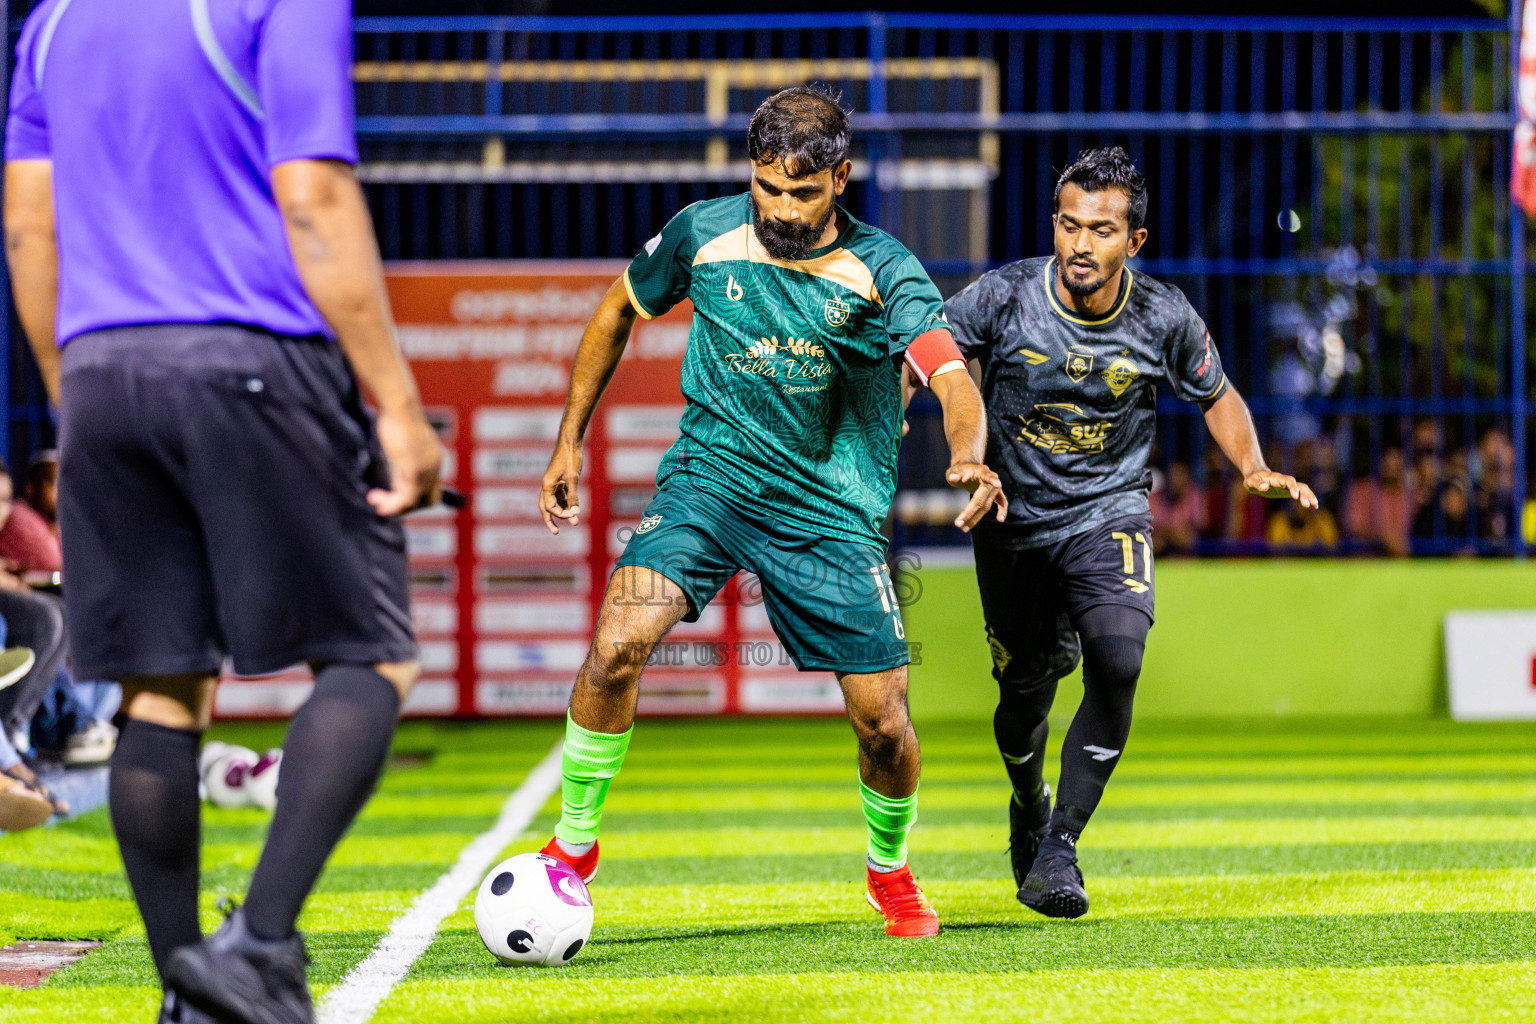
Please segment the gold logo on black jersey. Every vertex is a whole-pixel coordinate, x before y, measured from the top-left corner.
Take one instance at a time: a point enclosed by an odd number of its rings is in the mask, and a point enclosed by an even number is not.
[[[1123,358],[1117,358],[1101,375],[1115,397],[1119,398],[1141,375],[1139,370],[1130,360]]]
[[[1090,454],[1102,452],[1106,438],[1115,425],[1109,421],[1089,419],[1082,409],[1071,403],[1036,405],[1033,413],[1023,419],[1020,438],[1053,454]]]
[[[1066,375],[1075,383],[1080,384],[1092,373],[1094,358],[1093,353],[1081,348],[1074,347],[1068,351],[1064,368]]]

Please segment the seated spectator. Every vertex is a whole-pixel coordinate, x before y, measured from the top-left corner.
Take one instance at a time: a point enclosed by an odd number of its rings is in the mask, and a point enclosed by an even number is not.
[[[5,463],[0,460],[0,559],[8,560],[12,570],[21,574],[58,572],[63,568],[59,540],[44,515],[27,503],[14,500],[13,483]]]
[[[1171,464],[1163,486],[1153,490],[1150,500],[1154,525],[1154,549],[1157,554],[1191,552],[1205,525],[1207,511],[1204,494],[1194,484],[1188,465],[1179,460]]]
[[[1514,534],[1509,525],[1513,513],[1514,445],[1501,427],[1494,427],[1485,432],[1480,439],[1477,450],[1477,469],[1474,493],[1478,535],[1481,539],[1499,542],[1508,540]]]
[[[115,748],[117,729],[109,723],[121,703],[121,688],[115,683],[77,684],[66,669],[60,669],[30,724],[31,748],[39,759],[60,762],[70,767],[100,764],[109,760]]]
[[[0,832],[20,831],[44,824],[55,812],[54,803],[38,789],[22,780],[11,775],[7,769],[7,764],[21,765],[21,760],[12,747],[0,737]]]
[[[1461,481],[1452,479],[1441,484],[1434,499],[1419,510],[1412,524],[1412,536],[1415,541],[1443,541],[1449,545],[1453,554],[1475,554],[1475,546],[1470,536],[1469,527],[1470,504],[1465,486]]]
[[[55,573],[62,567],[59,542],[38,511],[13,500],[13,483],[4,462],[0,462],[0,612],[15,643],[30,648],[37,656],[33,666],[12,688],[0,692],[0,727],[6,731],[12,745],[31,750],[34,719],[52,695],[51,707],[58,712],[81,706],[73,690],[74,684],[63,666],[67,650],[61,602],[54,595],[33,590],[24,580],[27,573]],[[71,713],[71,735],[58,738],[57,752],[66,763],[92,763],[110,756],[116,733],[107,722]]]
[[[1439,493],[1444,477],[1439,455],[1430,452],[1416,454],[1413,466],[1412,483],[1415,518],[1424,509],[1433,505]],[[1416,528],[1412,535],[1419,537]]]
[[[36,453],[24,474],[22,485],[22,502],[42,517],[56,538],[58,534],[57,501],[58,455],[55,449],[47,449]]]
[[[1409,554],[1410,527],[1416,510],[1411,490],[1406,484],[1403,451],[1394,447],[1383,451],[1379,471],[1379,480],[1367,477],[1355,480],[1351,485],[1345,505],[1345,523],[1350,539],[1380,548],[1387,555],[1401,557]]]
[[[17,831],[42,824],[53,814],[68,814],[69,806],[54,796],[24,761],[4,729],[0,729],[0,831]],[[25,647],[12,647],[0,651],[0,691],[9,688],[26,675],[35,662],[35,654]],[[0,644],[4,643],[5,625],[0,621]]]
[[[1337,548],[1340,540],[1339,530],[1334,516],[1325,508],[1311,509],[1303,507],[1299,502],[1290,501],[1270,515],[1265,532],[1265,539],[1273,548],[1293,552],[1302,550],[1321,552]]]
[[[1291,472],[1307,480],[1322,507],[1329,510],[1336,521],[1342,510],[1342,476],[1333,439],[1326,435],[1321,436],[1296,444],[1293,466],[1285,467],[1284,471]]]

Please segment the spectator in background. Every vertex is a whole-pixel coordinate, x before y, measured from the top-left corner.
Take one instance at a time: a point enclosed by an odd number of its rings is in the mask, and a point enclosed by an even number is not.
[[[1415,422],[1412,432],[1411,448],[1415,464],[1423,455],[1433,455],[1438,459],[1444,448],[1443,432],[1439,420],[1432,418],[1422,418]]]
[[[1199,536],[1205,527],[1207,512],[1204,493],[1194,484],[1188,464],[1181,461],[1173,461],[1162,487],[1154,489],[1149,497],[1154,525],[1153,543],[1155,554],[1192,552]]]
[[[0,616],[4,617],[16,642],[34,650],[37,662],[12,690],[0,692],[0,723],[22,749],[32,749],[34,736],[69,765],[105,762],[115,746],[116,730],[90,710],[91,706],[115,708],[114,694],[96,693],[88,700],[75,690],[75,683],[64,666],[67,649],[61,603],[55,595],[34,590],[25,583],[28,574],[52,574],[61,570],[60,543],[42,515],[27,504],[13,500],[13,482],[7,466],[0,460]],[[46,708],[47,728],[35,729],[37,714]]]
[[[1461,555],[1475,554],[1475,545],[1469,532],[1471,506],[1465,483],[1459,479],[1449,478],[1439,486],[1433,499],[1418,511],[1413,523],[1412,536],[1415,541],[1431,542],[1441,540],[1449,545],[1449,553]]]
[[[0,731],[0,832],[19,831],[43,825],[55,812],[54,802],[38,787],[11,773],[26,768],[16,750]]]
[[[24,576],[29,573],[53,573],[62,570],[62,559],[59,541],[47,519],[28,502],[14,500],[14,484],[7,465],[0,459],[0,559],[7,563],[5,567],[12,573]]]
[[[1283,552],[1296,552],[1323,553],[1337,549],[1340,541],[1339,529],[1335,517],[1327,508],[1301,509],[1297,501],[1298,510],[1277,510],[1268,518],[1264,537],[1271,547]]]
[[[1230,515],[1228,463],[1217,446],[1206,446],[1203,485],[1203,525],[1200,530],[1201,538],[1209,540],[1228,540],[1228,520]]]
[[[1350,539],[1379,548],[1384,554],[1402,558],[1410,553],[1409,536],[1416,510],[1414,496],[1407,484],[1403,451],[1393,446],[1383,451],[1379,468],[1379,480],[1366,476],[1352,483],[1345,506],[1345,525]]]
[[[22,501],[45,521],[54,536],[58,537],[57,504],[58,456],[55,449],[47,449],[38,452],[33,458],[23,478],[22,487]]]
[[[6,729],[0,728],[0,831],[17,831],[41,825],[53,814],[68,814],[68,804],[54,796],[38,778],[11,741]],[[25,647],[11,647],[0,651],[0,691],[6,690],[25,677],[35,663],[35,654]],[[0,647],[6,640],[6,624],[0,619]]]
[[[1484,433],[1478,443],[1474,499],[1476,510],[1478,536],[1482,539],[1503,542],[1513,535],[1510,525],[1513,508],[1514,446],[1507,433],[1500,427],[1492,427]]]
[[[1225,536],[1227,540],[1258,545],[1266,540],[1269,502],[1261,496],[1250,494],[1240,478],[1233,477],[1226,489]],[[1268,466],[1282,466],[1287,464],[1281,448],[1277,442],[1271,441],[1265,445],[1265,456]]]
[[[1431,452],[1417,452],[1413,464],[1412,489],[1415,518],[1424,510],[1433,506],[1444,481],[1444,474],[1438,454]],[[1413,536],[1418,537],[1417,527]]]

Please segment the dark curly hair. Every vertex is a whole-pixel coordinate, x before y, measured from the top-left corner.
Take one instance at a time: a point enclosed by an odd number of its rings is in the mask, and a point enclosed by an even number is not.
[[[1061,191],[1066,184],[1071,183],[1088,192],[1095,192],[1117,187],[1127,195],[1129,228],[1132,233],[1142,228],[1145,221],[1148,197],[1144,176],[1133,164],[1125,150],[1118,146],[1082,151],[1077,161],[1063,171],[1056,184],[1053,209],[1058,212]]]
[[[851,141],[850,113],[842,107],[840,95],[826,86],[788,87],[765,100],[753,115],[748,132],[748,156],[755,163],[782,162],[787,173],[797,178],[834,168],[847,159]]]

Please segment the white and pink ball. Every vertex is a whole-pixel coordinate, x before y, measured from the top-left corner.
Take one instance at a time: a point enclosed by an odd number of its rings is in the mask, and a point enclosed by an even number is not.
[[[590,892],[576,871],[562,861],[539,853],[525,853],[510,858],[495,866],[481,883],[474,905],[476,928],[487,949],[505,965],[561,966],[574,958],[587,943],[593,926],[594,913]]]

